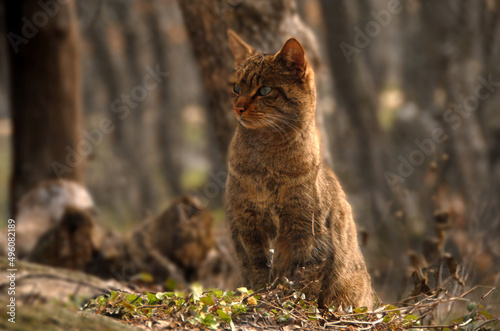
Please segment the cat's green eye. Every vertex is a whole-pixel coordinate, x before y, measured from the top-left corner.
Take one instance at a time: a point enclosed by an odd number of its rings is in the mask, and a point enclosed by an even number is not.
[[[272,88],[267,86],[263,86],[258,90],[258,94],[262,96],[266,96],[267,95],[271,92]]]
[[[240,92],[240,88],[238,84],[235,84],[233,89],[234,93],[239,94]]]

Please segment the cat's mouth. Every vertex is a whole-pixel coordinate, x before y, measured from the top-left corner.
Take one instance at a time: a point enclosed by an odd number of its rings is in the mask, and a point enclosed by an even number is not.
[[[261,121],[254,119],[242,117],[241,115],[237,117],[238,121],[246,128],[255,129],[261,128],[265,126]]]

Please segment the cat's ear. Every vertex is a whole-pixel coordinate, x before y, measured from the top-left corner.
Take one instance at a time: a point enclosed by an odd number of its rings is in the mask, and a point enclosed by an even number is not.
[[[290,68],[295,69],[300,76],[304,75],[306,68],[306,63],[305,52],[303,48],[299,42],[294,38],[289,38],[285,43],[280,51],[274,55],[275,60],[282,61]]]
[[[254,53],[254,50],[237,35],[233,30],[229,29],[227,32],[228,38],[235,62],[235,67],[240,66],[248,56]]]

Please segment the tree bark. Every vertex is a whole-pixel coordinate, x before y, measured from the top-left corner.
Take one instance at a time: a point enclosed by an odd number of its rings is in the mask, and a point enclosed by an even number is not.
[[[176,146],[182,143],[182,115],[178,105],[173,101],[172,88],[168,79],[159,89],[159,118],[157,122],[156,131],[160,162],[166,182],[170,189],[170,193],[174,196],[180,195],[183,191],[181,183],[182,167],[181,163],[176,157],[177,153],[183,146]],[[161,22],[161,12],[159,7],[163,4],[157,1],[153,1],[150,6],[146,16],[148,28],[151,35],[154,60],[169,72],[168,56],[169,50],[169,44],[168,35],[162,33]]]
[[[191,1],[178,1],[185,21],[189,37],[191,41],[195,56],[200,67],[203,84],[209,100],[209,108],[208,117],[214,129],[219,151],[226,160],[228,148],[234,132],[235,124],[230,97],[231,87],[229,80],[234,71],[233,61],[226,33],[227,28],[219,15],[215,0],[193,0]]]
[[[479,26],[480,8],[463,3],[459,4],[452,1],[442,1],[439,7],[427,0],[422,2],[422,15],[425,24],[430,26],[441,38],[434,40],[434,46],[442,60],[443,88],[446,92],[447,104],[447,110],[452,109],[456,115],[460,114],[459,108],[467,107],[465,100],[470,96],[475,96],[475,88],[478,83],[476,77],[481,74],[481,67],[475,70],[473,61],[485,61],[481,57],[480,45],[476,42],[467,43],[463,40],[479,40],[479,35],[474,36],[478,31],[472,27]],[[486,142],[478,120],[477,112],[470,112],[462,117],[460,124],[456,126],[449,123],[443,123],[450,138],[451,153],[455,161],[459,189],[467,199],[475,198],[488,186],[489,166]],[[464,76],[464,67],[468,71]],[[442,118],[446,121],[444,112]]]
[[[333,74],[337,98],[341,106],[340,110],[345,112],[353,129],[353,134],[356,141],[355,149],[357,154],[356,163],[357,173],[360,177],[360,181],[357,185],[360,191],[367,190],[372,204],[375,219],[380,220],[385,212],[389,198],[389,192],[387,184],[384,179],[384,173],[387,168],[385,163],[387,152],[387,141],[377,118],[377,102],[371,77],[361,70],[359,61],[355,57],[349,64],[339,45],[343,43],[353,44],[354,36],[350,22],[347,1],[343,0],[334,1],[321,0],[325,23],[328,30],[327,42],[330,64]]]
[[[68,1],[62,5],[58,5],[58,12],[52,17],[48,17],[36,0],[5,1],[8,35],[22,37],[27,42],[10,44],[9,50],[10,84],[11,88],[10,95],[13,125],[13,172],[10,185],[10,213],[15,216],[17,202],[22,195],[42,180],[54,178],[63,178],[83,181],[84,160],[80,143],[82,139],[80,128],[81,122],[81,107],[80,68],[78,42],[79,38],[78,34],[74,1]],[[34,29],[28,33],[25,26],[23,35],[24,16],[33,24]],[[41,17],[41,13],[47,17],[47,23],[38,27],[33,22]],[[65,169],[55,169],[56,162]]]

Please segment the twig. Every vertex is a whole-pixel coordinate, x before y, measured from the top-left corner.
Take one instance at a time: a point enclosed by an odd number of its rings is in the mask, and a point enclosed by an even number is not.
[[[470,317],[467,321],[460,323],[456,323],[448,325],[436,325],[422,326],[418,326],[418,328],[425,328],[429,329],[434,328],[448,328],[453,329],[451,328],[461,327],[466,325],[473,321],[472,317],[471,319]]]
[[[471,312],[471,314],[475,313],[479,307],[482,301],[492,293],[495,289],[493,286],[488,292],[481,296],[480,300],[477,303],[474,308]]]
[[[325,323],[326,326],[329,326],[339,322],[341,323],[358,324],[365,325],[369,325],[373,326],[381,323],[382,321],[383,323],[383,318],[381,318],[373,322],[361,321],[341,320],[336,322]]]
[[[500,321],[500,317],[496,317],[498,318],[495,318],[491,320],[485,322],[480,325],[473,330],[478,330],[482,328],[485,325],[490,323],[495,322],[495,324],[499,322]]]
[[[137,307],[135,308],[137,309],[154,308],[166,308],[172,305],[168,304],[163,304],[161,305],[145,305]]]

